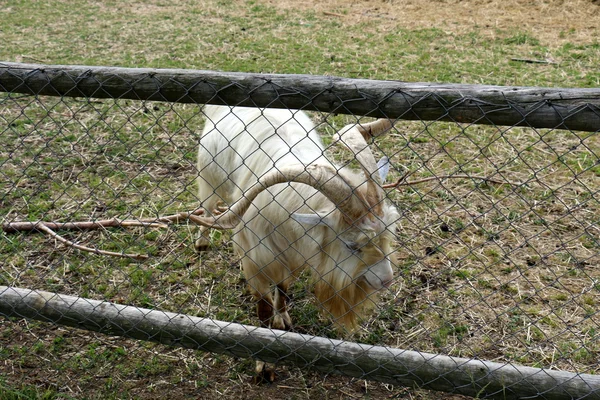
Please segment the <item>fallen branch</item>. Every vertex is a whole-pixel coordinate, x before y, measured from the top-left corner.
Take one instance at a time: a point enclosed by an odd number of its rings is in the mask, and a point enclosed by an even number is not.
[[[478,176],[464,175],[446,175],[424,178],[412,181],[406,181],[407,173],[398,179],[395,183],[387,184],[382,186],[384,189],[397,188],[401,186],[409,186],[426,182],[430,181],[448,179],[476,179],[498,184],[508,184],[512,186],[519,186],[520,184],[507,181],[498,180],[491,178]]]
[[[342,17],[344,17],[344,15],[342,14],[326,11],[323,11],[323,14],[327,16]]]
[[[2,231],[9,233],[35,231],[40,231],[47,234],[66,245],[82,251],[90,252],[95,254],[129,258],[140,260],[148,259],[148,255],[138,254],[118,253],[89,247],[76,243],[65,238],[56,233],[53,229],[72,230],[88,230],[112,227],[118,227],[122,228],[131,227],[141,227],[168,228],[168,223],[177,223],[183,220],[187,220],[191,215],[200,215],[204,213],[204,209],[198,209],[188,212],[183,212],[157,218],[150,218],[134,220],[123,220],[115,218],[106,220],[75,222],[49,222],[39,221],[31,222],[23,221],[6,223],[2,224]],[[223,209],[220,205],[215,212],[219,212]]]
[[[129,258],[140,260],[146,259],[149,257],[146,255],[138,254],[134,254],[120,253],[108,251],[87,247],[76,243],[62,237],[55,232],[43,223],[37,225],[36,229],[40,230],[48,234],[53,237],[57,240],[69,246],[80,250],[97,254]]]
[[[515,58],[511,58],[511,61],[518,62],[528,63],[541,64],[556,64],[556,62],[548,60],[535,59]]]
[[[151,221],[153,222],[141,220],[122,220],[114,218],[114,219],[94,221],[72,222],[49,222],[37,221],[33,222],[25,221],[6,223],[2,224],[2,230],[8,233],[12,233],[24,231],[30,231],[37,230],[40,225],[44,225],[48,228],[55,230],[88,230],[111,227],[129,227],[140,226],[147,227],[166,228],[166,224],[154,222],[158,220],[154,219]]]
[[[118,228],[139,227],[167,228],[169,223],[178,223],[189,218],[190,215],[200,215],[204,213],[203,208],[188,212],[183,212],[171,215],[155,218],[150,218],[130,220],[123,220],[115,218],[111,219],[94,221],[68,222],[21,221],[6,223],[2,224],[2,231],[9,233],[32,231],[38,230],[41,225],[54,230],[91,230],[112,227]]]
[[[123,220],[115,218],[106,220],[74,222],[51,222],[37,221],[31,222],[25,221],[11,222],[2,224],[2,231],[9,233],[35,231],[41,231],[53,237],[66,245],[82,251],[90,252],[95,254],[130,258],[138,260],[148,259],[147,255],[140,254],[118,253],[80,245],[61,236],[53,230],[90,230],[111,227],[125,228],[130,227],[168,228],[169,223],[178,223],[185,220],[196,223],[194,216],[202,215],[205,211],[200,208],[195,210],[161,217],[131,220]],[[509,184],[517,187],[517,184],[485,177],[465,175],[449,175],[430,177],[407,182],[408,173],[399,178],[395,183],[383,185],[383,188],[387,189],[418,184],[434,180],[451,179],[477,179],[498,184]],[[212,214],[218,214],[228,210],[222,203],[217,205],[217,209]]]

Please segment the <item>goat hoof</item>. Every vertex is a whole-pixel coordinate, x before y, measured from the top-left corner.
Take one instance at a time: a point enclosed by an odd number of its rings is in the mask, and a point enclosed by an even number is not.
[[[277,329],[281,329],[282,330],[294,332],[294,327],[291,322],[292,321],[286,321],[284,318],[281,323],[280,327],[275,328]]]
[[[274,364],[266,363],[262,361],[256,361],[256,374],[252,380],[254,384],[259,385],[274,382],[276,376],[275,372],[275,368]]]
[[[286,329],[286,325],[285,321],[281,316],[277,315],[276,314],[273,318],[273,321],[270,328],[282,330]]]
[[[200,253],[205,252],[209,250],[209,246],[195,246],[195,248],[196,252]]]
[[[292,321],[286,321],[284,318],[284,328],[286,331],[290,331],[294,332],[294,327],[291,322]]]
[[[293,327],[291,319],[286,311],[284,314],[280,315],[276,315],[273,317],[273,321],[271,325],[271,328],[289,331],[293,331]]]
[[[195,250],[198,252],[204,252],[209,250],[210,246],[210,242],[203,238],[202,239],[198,239],[195,243]]]
[[[295,332],[295,329],[293,324],[292,323],[292,322],[288,315],[287,318],[283,318],[283,325],[284,325],[283,329],[287,331]]]

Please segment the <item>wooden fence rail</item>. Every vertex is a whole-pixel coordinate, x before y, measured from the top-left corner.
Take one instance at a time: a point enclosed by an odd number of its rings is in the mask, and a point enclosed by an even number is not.
[[[29,318],[114,335],[248,358],[258,358],[264,361],[286,363],[327,373],[332,373],[373,380],[401,386],[416,387],[467,395],[498,399],[518,399],[540,396],[547,400],[558,399],[600,399],[600,376],[573,373],[461,358],[362,344],[208,319],[173,313],[147,309],[41,291],[0,286],[0,314],[6,317]]]
[[[487,86],[479,85],[420,83],[409,83],[397,81],[379,81],[318,76],[237,73],[191,70],[118,68],[106,67],[45,65],[0,62],[0,91],[41,95],[98,98],[115,98],[205,104],[220,104],[313,110],[336,113],[428,121],[452,121],[463,123],[566,129],[596,132],[600,129],[600,88],[585,89]]]

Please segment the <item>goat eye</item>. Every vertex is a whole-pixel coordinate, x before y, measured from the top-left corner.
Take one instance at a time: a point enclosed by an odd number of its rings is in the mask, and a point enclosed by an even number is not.
[[[353,252],[361,252],[361,248],[357,243],[353,242],[349,243],[346,243],[346,247]]]

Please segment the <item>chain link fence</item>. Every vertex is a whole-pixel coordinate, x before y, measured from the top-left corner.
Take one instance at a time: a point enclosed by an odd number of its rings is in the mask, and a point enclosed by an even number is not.
[[[484,398],[600,398],[599,364],[600,242],[600,90],[414,84],[321,77],[30,65],[2,63],[0,67],[0,213],[3,227],[0,245],[0,346],[0,387],[39,388],[63,397],[118,398],[195,397],[272,398],[286,394],[320,398],[335,392],[342,397],[438,398],[442,395],[417,388],[445,391],[448,399],[462,394]],[[287,171],[290,165],[333,165],[337,171],[319,184],[309,168],[288,172],[285,179],[308,181],[265,188],[245,211],[232,206],[260,181],[266,187],[265,171]],[[213,213],[223,217],[232,209],[245,222],[233,229],[204,229],[201,252],[194,247],[199,235],[198,221]],[[280,110],[245,115],[239,108],[212,114],[204,104],[256,107]],[[336,323],[364,305],[370,306],[354,329]],[[394,125],[361,145],[376,118]],[[330,274],[348,275],[341,292],[318,296],[333,287]],[[291,128],[304,130],[304,142],[284,143]],[[372,295],[352,304],[348,284]],[[197,183],[211,183],[218,197],[209,201]],[[339,134],[348,124],[357,127],[352,143]],[[222,149],[206,145],[209,135],[220,134]],[[217,161],[198,164],[199,146]],[[256,286],[266,281],[280,286],[270,295]],[[322,157],[308,162],[302,156],[323,146]],[[340,311],[330,306],[332,298],[351,305]],[[257,386],[255,368],[271,383]],[[352,189],[346,196],[334,183],[338,180]],[[382,158],[390,161],[385,183],[378,174],[387,168]],[[390,249],[380,239],[392,232]],[[279,190],[296,191],[284,201]],[[309,373],[296,367],[315,369],[327,375]],[[269,141],[247,140],[263,133]],[[366,205],[364,213],[347,203]],[[262,153],[278,157],[264,162]],[[319,214],[318,223],[307,214]]]

